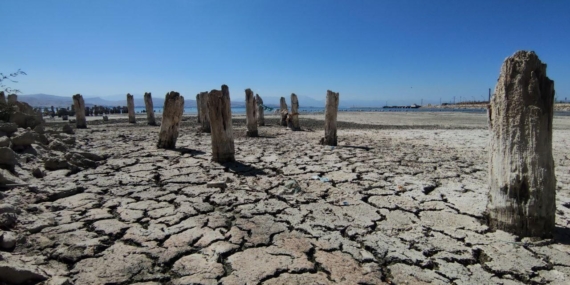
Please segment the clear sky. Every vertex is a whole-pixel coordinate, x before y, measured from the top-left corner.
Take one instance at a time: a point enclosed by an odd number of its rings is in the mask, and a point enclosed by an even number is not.
[[[293,92],[323,101],[327,89],[340,92],[341,101],[353,99],[411,103],[449,101],[456,97],[481,100],[487,97],[488,88],[494,89],[503,60],[519,49],[534,50],[548,66],[547,75],[554,80],[558,99],[570,96],[570,1],[562,0],[537,1],[513,0],[458,1],[446,0],[388,1],[370,0],[348,1],[322,0],[230,0],[226,1],[202,0],[103,0],[87,1],[65,0],[3,0],[0,4],[3,42],[0,51],[0,73],[12,72],[20,68],[29,74],[11,87],[20,88],[24,94],[42,93],[65,96],[81,93],[85,96],[108,96],[127,93],[142,94],[147,90],[160,97],[173,89],[192,100],[199,91],[219,89],[221,84],[228,84],[233,101],[244,96],[244,88],[251,88],[262,96],[288,96]]]

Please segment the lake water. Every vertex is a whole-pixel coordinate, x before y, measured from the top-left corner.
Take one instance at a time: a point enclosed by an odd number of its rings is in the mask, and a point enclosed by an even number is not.
[[[339,108],[339,112],[348,112],[346,111],[355,112],[421,112],[455,112],[478,113],[486,113],[486,110],[480,109],[450,109],[428,108],[411,109],[395,108],[380,108]],[[299,108],[300,113],[323,113],[325,108],[309,107],[307,108]],[[241,107],[235,107],[231,109],[233,114],[245,114],[246,112],[245,108]],[[197,108],[193,107],[184,108],[184,114],[197,114]],[[140,113],[146,109],[143,107],[135,107],[135,112]],[[163,108],[154,108],[155,113],[163,113]],[[276,108],[274,108],[273,111],[266,110],[265,113],[268,114],[275,112]]]

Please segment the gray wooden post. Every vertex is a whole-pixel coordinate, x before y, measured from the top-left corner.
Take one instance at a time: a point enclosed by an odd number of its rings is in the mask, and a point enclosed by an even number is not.
[[[166,149],[175,149],[179,130],[180,121],[181,121],[184,109],[184,97],[177,92],[172,91],[166,94],[165,99],[162,119],[158,143],[156,147]]]
[[[197,121],[200,125],[201,121],[200,104],[200,96],[198,93],[196,96],[196,101],[197,117]]]
[[[256,117],[257,110],[256,101],[254,96],[252,90],[248,88],[245,91],[246,116],[246,123],[247,129],[246,136],[251,137],[258,137],[257,120],[257,115]]]
[[[200,113],[201,130],[202,132],[209,133],[211,132],[211,127],[209,111],[208,106],[208,99],[209,93],[207,92],[200,92],[199,95],[199,99],[200,103],[199,108],[200,108],[199,115]]]
[[[76,122],[76,128],[87,128],[86,120],[85,115],[85,104],[82,96],[83,95],[77,94],[72,97],[73,99],[73,109],[75,110]]]
[[[129,123],[136,123],[136,121],[134,101],[133,95],[129,94],[127,94],[127,101],[128,115],[128,119]]]
[[[222,90],[212,90],[208,95],[208,107],[211,129],[212,161],[220,163],[235,161],[235,152],[232,122],[230,97],[229,90],[227,85],[222,85]]]
[[[287,106],[286,101],[284,97],[281,97],[280,100],[280,114],[281,116],[280,121],[280,125],[283,126],[287,126],[288,107]]]
[[[291,96],[291,112],[292,130],[295,131],[299,131],[301,130],[298,117],[299,115],[299,104],[298,99],[296,94],[292,93]]]
[[[145,92],[144,97],[145,106],[146,110],[147,120],[148,125],[154,126],[156,125],[156,121],[154,113],[152,96],[150,92]]]
[[[554,82],[546,76],[546,64],[542,63],[534,52],[519,51],[507,58],[503,64],[497,85],[488,112],[490,130],[489,177],[490,192],[487,207],[490,228],[506,231],[524,237],[551,237],[555,226],[555,198],[556,182],[552,149],[552,133],[554,92]]]
[[[325,136],[323,140],[323,145],[336,146],[337,144],[337,116],[339,101],[339,93],[335,93],[329,90],[327,92],[325,111]]]
[[[259,126],[265,126],[264,113],[263,101],[261,97],[257,94],[256,95],[256,102],[258,110],[257,115],[257,121]]]

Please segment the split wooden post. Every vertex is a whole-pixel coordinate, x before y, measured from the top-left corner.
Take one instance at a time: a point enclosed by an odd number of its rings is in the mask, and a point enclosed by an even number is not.
[[[199,115],[200,113],[201,130],[202,132],[209,133],[211,132],[211,127],[209,111],[208,105],[209,101],[208,102],[209,93],[207,92],[200,92],[199,95],[199,100],[200,104],[198,107],[200,108]]]
[[[554,106],[554,82],[546,76],[546,64],[542,63],[534,52],[520,51],[507,58],[503,64],[497,85],[488,112],[489,123],[491,134],[489,160],[489,180],[490,190],[487,207],[490,228],[494,230],[503,230],[522,237],[551,237],[555,227],[555,219],[556,205],[555,201],[556,181],[552,149],[552,129]]]
[[[145,92],[144,96],[145,108],[146,108],[147,120],[148,125],[154,126],[156,125],[156,121],[154,113],[152,96],[150,92]]]
[[[296,94],[292,93],[291,96],[291,114],[292,130],[295,131],[299,131],[301,130],[298,117],[299,115],[299,104],[298,99]]]
[[[134,101],[133,95],[129,94],[127,94],[127,101],[128,115],[128,119],[129,123],[136,123],[136,121]]]
[[[264,114],[264,110],[263,101],[261,97],[257,94],[256,95],[256,102],[258,110],[257,115],[257,120],[258,126],[265,126]]]
[[[166,149],[175,149],[179,130],[180,121],[181,121],[184,109],[184,97],[177,92],[172,91],[166,94],[165,99],[162,119],[158,143],[156,147]]]
[[[281,116],[280,121],[280,125],[283,126],[287,126],[288,106],[287,108],[286,99],[283,97],[281,97],[280,100],[280,114]]]
[[[256,117],[257,110],[256,101],[254,96],[252,90],[248,88],[245,91],[246,116],[246,123],[247,129],[246,136],[251,137],[258,137],[257,120],[257,115]]]
[[[197,117],[197,121],[200,125],[201,121],[201,120],[200,115],[201,117],[200,108],[201,110],[200,105],[200,96],[198,93],[196,96],[196,101]]]
[[[76,128],[87,128],[86,120],[85,115],[85,104],[82,95],[78,94],[77,94],[72,97],[73,99],[73,109],[75,110],[76,122]]]
[[[339,93],[335,93],[329,90],[327,92],[325,111],[325,136],[322,142],[324,145],[335,146],[337,145],[337,116],[339,101]]]
[[[233,133],[230,97],[229,90],[227,85],[222,85],[222,90],[212,90],[208,95],[208,103],[207,101],[211,129],[212,161],[220,163],[235,161],[235,151]]]

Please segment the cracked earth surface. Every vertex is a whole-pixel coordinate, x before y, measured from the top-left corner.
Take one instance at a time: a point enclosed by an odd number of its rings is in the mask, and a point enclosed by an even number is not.
[[[237,163],[220,165],[211,161],[210,135],[197,132],[195,118],[188,119],[182,124],[176,151],[156,149],[158,127],[107,122],[76,131],[76,149],[110,156],[97,167],[70,174],[68,170],[51,171],[42,179],[28,178],[35,183],[33,191],[21,186],[3,192],[4,201],[23,207],[16,230],[19,237],[16,249],[0,258],[47,278],[45,284],[442,284],[569,284],[570,280],[570,164],[568,152],[570,129],[554,130],[554,147],[557,181],[557,231],[553,239],[538,241],[520,238],[501,231],[491,232],[486,225],[484,212],[487,200],[487,149],[488,131],[485,127],[451,128],[363,130],[356,127],[339,130],[339,147],[319,146],[322,121],[298,133],[276,126],[277,119],[268,116],[269,127],[259,127],[261,138],[246,138],[243,120],[235,120],[234,126]],[[225,181],[227,188],[207,188],[207,182]]]

